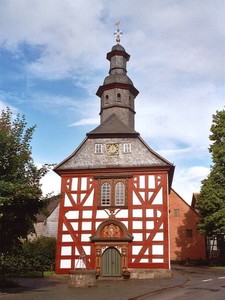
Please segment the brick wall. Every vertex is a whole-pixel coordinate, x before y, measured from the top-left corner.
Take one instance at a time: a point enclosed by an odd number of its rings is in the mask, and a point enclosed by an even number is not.
[[[199,216],[197,212],[190,206],[173,190],[171,190],[169,201],[169,206],[170,214],[169,212],[170,232],[170,256],[171,261],[195,260],[206,259],[205,236],[198,234],[196,226],[199,220]]]

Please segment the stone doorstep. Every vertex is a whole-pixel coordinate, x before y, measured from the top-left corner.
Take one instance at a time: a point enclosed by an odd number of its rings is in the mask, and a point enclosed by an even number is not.
[[[162,278],[171,278],[172,276],[172,271],[168,269],[129,269],[130,273],[130,279],[145,279]]]

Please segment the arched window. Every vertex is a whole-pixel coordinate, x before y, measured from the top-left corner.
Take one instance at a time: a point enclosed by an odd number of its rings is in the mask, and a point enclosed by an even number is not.
[[[124,183],[120,182],[118,182],[115,187],[115,205],[118,206],[125,205],[125,187]]]
[[[117,95],[117,102],[121,102],[121,94],[119,92]]]
[[[110,206],[111,198],[111,187],[109,183],[107,182],[106,182],[102,184],[101,191],[101,205],[104,206]]]

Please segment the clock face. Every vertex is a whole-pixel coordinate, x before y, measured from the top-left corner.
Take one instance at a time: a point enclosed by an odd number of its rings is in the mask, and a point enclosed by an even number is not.
[[[107,155],[118,155],[119,153],[119,144],[108,144],[106,145]]]

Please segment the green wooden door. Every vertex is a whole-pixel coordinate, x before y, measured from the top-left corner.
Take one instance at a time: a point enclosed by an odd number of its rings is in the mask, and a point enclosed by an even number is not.
[[[113,277],[117,276],[121,276],[121,255],[117,249],[113,247],[108,247],[104,252],[102,258],[102,276],[106,277],[107,276]]]

